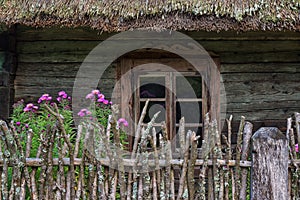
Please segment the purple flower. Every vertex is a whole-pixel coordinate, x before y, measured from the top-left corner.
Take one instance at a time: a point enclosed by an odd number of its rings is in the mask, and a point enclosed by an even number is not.
[[[96,101],[99,102],[100,102],[100,103],[104,101],[106,99],[102,98],[100,98]]]
[[[105,98],[104,94],[99,93],[98,95],[98,99],[102,99],[100,98],[104,99]]]
[[[47,101],[45,102],[50,101],[52,100],[52,97],[48,94],[44,94],[39,98],[38,103],[40,103],[44,101]]]
[[[26,126],[24,127],[29,128],[29,125],[27,124],[24,125]]]
[[[128,122],[123,118],[120,118],[118,121],[119,126],[122,122],[123,125],[127,127],[128,126]]]
[[[86,116],[87,115],[91,115],[92,114],[91,111],[90,111],[87,109],[81,109],[78,113],[79,116],[82,117]]]
[[[299,152],[299,145],[297,144],[295,144],[295,152]]]
[[[21,122],[18,121],[17,123],[16,121],[16,125],[19,126],[21,125]]]
[[[61,91],[58,93],[59,97],[60,97],[64,99],[68,98],[68,96],[66,92],[65,91]]]
[[[25,108],[22,110],[25,112],[33,111],[33,112],[38,109],[38,106],[34,106],[34,104],[30,103],[28,104],[27,104]]]
[[[57,97],[57,101],[59,102],[63,99],[61,97]]]
[[[92,90],[91,94],[95,95],[99,95],[100,93],[100,91],[98,90]]]
[[[104,99],[103,102],[106,106],[109,102],[108,100]]]
[[[86,97],[86,99],[89,99],[94,100],[95,99],[95,95],[91,93],[89,93]]]

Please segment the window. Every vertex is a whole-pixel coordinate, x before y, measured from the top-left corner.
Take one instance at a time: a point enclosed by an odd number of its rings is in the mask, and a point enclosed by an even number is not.
[[[195,71],[194,67],[184,60],[179,58],[173,59],[123,59],[121,62],[121,72],[122,76],[121,83],[121,99],[122,115],[130,117],[133,120],[129,131],[133,131],[136,129],[135,125],[138,121],[143,108],[148,98],[149,103],[146,115],[143,122],[143,126],[146,126],[156,112],[160,111],[160,115],[156,120],[154,126],[159,134],[161,127],[161,122],[165,121],[168,131],[168,138],[173,139],[177,132],[179,127],[179,121],[183,115],[185,119],[186,130],[191,129],[201,136],[203,129],[203,117],[207,112],[211,112],[210,105],[211,101],[209,97],[213,94],[209,90],[216,91],[210,86],[214,86],[216,82],[210,81],[208,84],[203,77],[208,76],[209,72],[209,62],[203,60],[203,63],[199,63],[199,69]],[[174,142],[173,147],[178,146]]]

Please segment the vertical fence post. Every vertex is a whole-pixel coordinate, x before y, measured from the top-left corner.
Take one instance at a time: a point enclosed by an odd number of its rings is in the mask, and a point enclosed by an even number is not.
[[[252,181],[252,200],[289,200],[288,191],[288,163],[289,159],[288,146],[288,142],[286,136],[280,132],[279,128],[269,127],[262,127],[254,134],[252,138],[253,142],[253,158]]]

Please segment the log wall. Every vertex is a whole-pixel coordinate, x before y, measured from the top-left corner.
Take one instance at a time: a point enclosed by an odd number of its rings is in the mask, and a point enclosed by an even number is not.
[[[300,109],[300,34],[291,32],[268,33],[252,32],[238,34],[231,32],[216,33],[200,32],[190,32],[186,34],[194,38],[208,51],[219,56],[221,64],[221,72],[227,96],[227,113],[234,115],[234,121],[239,121],[241,114],[254,123],[254,130],[261,126],[278,126],[282,130],[285,125],[285,119]],[[42,93],[47,92],[53,94],[63,89],[71,93],[74,80],[77,71],[85,57],[95,46],[110,36],[106,33],[101,34],[96,31],[82,28],[72,29],[63,28],[35,29],[19,26],[17,30],[17,71],[14,84],[16,100],[22,98],[28,101],[36,100]],[[114,86],[117,74],[116,70],[117,60],[105,73],[104,77],[99,83],[99,87],[105,94],[110,94]]]

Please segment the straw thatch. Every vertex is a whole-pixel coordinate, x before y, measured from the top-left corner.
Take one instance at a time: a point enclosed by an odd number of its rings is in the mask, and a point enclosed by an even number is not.
[[[0,22],[7,25],[22,24],[35,27],[54,26],[68,26],[73,27],[82,26],[86,26],[104,31],[120,31],[135,28],[142,28],[184,30],[205,30],[210,31],[233,30],[241,31],[258,30],[289,30],[300,31],[300,0],[203,0],[199,1],[195,0],[1,0],[0,17]]]

